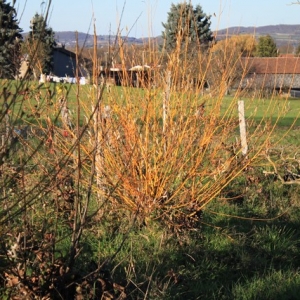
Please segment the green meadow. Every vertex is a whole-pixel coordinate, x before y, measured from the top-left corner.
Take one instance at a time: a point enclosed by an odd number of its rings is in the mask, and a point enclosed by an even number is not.
[[[244,97],[237,93],[236,95],[222,97],[221,111],[221,115],[228,112],[229,109],[232,115],[237,114],[237,102],[243,100],[245,104],[245,117],[253,120],[258,123],[262,120],[266,122],[276,123],[279,127],[300,126],[299,116],[300,114],[300,99],[294,98],[281,98],[277,97],[267,98]],[[21,84],[15,81],[8,81],[2,80],[1,85],[1,91],[5,87],[9,88],[10,92],[14,97],[14,108],[17,113],[21,104],[30,107],[37,105],[36,97],[28,97],[24,102],[24,91],[28,89],[33,90],[39,90],[41,101],[39,104],[46,105],[47,94],[51,93],[51,104],[55,104],[54,99],[67,94],[69,108],[73,111],[76,111],[77,97],[83,108],[81,117],[83,117],[84,111],[91,103],[90,93],[91,89],[91,85],[83,85],[78,88],[77,85],[54,83],[39,84],[36,82],[25,82]],[[122,105],[122,102],[128,102],[127,96],[128,94],[132,105],[137,106],[143,102],[148,101],[147,90],[124,87],[113,87],[111,94],[103,100],[105,105],[114,104]],[[205,96],[197,95],[195,92],[192,97],[191,105],[196,106],[204,103],[207,108],[206,113],[214,113],[213,109],[215,100]],[[163,98],[163,90],[155,90],[151,99],[156,102],[158,98]],[[186,98],[191,98],[190,93],[187,97],[183,92],[179,98],[183,101],[187,101]],[[104,95],[108,93],[104,90]]]

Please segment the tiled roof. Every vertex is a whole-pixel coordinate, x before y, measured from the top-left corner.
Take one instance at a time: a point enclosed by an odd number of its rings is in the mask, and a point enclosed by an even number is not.
[[[293,57],[287,56],[285,57],[252,57],[243,59],[243,64],[246,69],[249,70],[248,73],[265,74],[300,74],[300,57]]]

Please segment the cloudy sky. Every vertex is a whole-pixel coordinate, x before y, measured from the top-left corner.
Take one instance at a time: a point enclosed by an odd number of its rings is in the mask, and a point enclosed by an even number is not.
[[[93,29],[89,27],[93,19],[96,26],[97,34],[112,34],[116,33],[119,23],[122,34],[126,34],[130,31],[130,36],[137,37],[156,36],[161,34],[162,28],[161,22],[167,21],[167,14],[172,3],[176,4],[183,1],[177,0],[52,0],[49,23],[54,31],[71,31],[88,32],[92,33]],[[221,29],[233,26],[256,26],[286,24],[300,24],[300,4],[291,5],[298,0],[199,0],[197,1],[192,1],[193,5],[200,4],[206,14],[212,15],[212,30]],[[20,26],[25,32],[29,30],[30,20],[35,13],[43,13],[50,0],[16,0],[16,6],[20,22]]]

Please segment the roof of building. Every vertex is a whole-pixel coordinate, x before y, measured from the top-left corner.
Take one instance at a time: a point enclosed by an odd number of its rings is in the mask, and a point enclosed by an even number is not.
[[[55,47],[54,50],[55,51],[59,52],[73,58],[77,57],[75,56],[77,55],[73,52],[66,49],[64,48],[66,47]]]
[[[250,57],[243,60],[244,67],[248,69],[248,73],[263,74],[300,74],[300,57],[282,56],[284,57]]]
[[[128,70],[131,71],[142,71],[149,70],[151,67],[147,65],[142,65],[144,66],[140,65],[137,65],[132,67]]]

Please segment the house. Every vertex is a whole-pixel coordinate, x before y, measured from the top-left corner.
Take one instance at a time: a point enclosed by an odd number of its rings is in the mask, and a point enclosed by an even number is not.
[[[285,55],[286,56],[272,57],[251,57],[242,59],[242,66],[246,75],[244,77],[240,82],[239,88],[248,89],[260,90],[262,89],[274,91],[275,90],[279,92],[285,91],[289,91],[291,89],[300,89],[300,57]]]
[[[138,65],[131,67],[128,71],[128,73],[132,86],[136,87],[140,87],[141,86],[146,85],[149,83],[151,67],[147,65]]]
[[[73,52],[68,50],[63,46],[53,48],[53,69],[51,75],[60,78],[65,78],[67,77],[72,78],[76,77],[76,54]],[[27,73],[30,66],[30,62],[28,56],[29,55],[24,55],[21,60],[20,70],[17,78],[24,78]],[[86,68],[85,68],[82,60],[80,60],[79,68],[79,72],[78,76],[81,77],[88,78],[89,74]],[[42,75],[47,76],[51,74],[42,74]]]
[[[59,47],[55,47],[53,50],[53,74],[58,77],[75,77],[76,75],[76,54],[73,52],[68,50],[63,46]],[[79,67],[79,76],[82,77],[88,77],[88,73],[84,67],[80,64]]]
[[[102,81],[105,78],[111,82],[114,82],[114,84],[119,86],[123,85],[124,79],[124,75],[127,71],[126,67],[125,70],[122,65],[123,64],[114,64],[113,62],[112,67],[108,68],[101,66],[99,74],[98,74]]]
[[[119,86],[121,85],[125,86],[140,87],[149,83],[150,78],[150,74],[153,69],[151,66],[145,65],[144,66],[138,65],[131,67],[127,67],[120,64],[115,64],[113,63],[111,68],[108,69],[102,68],[99,75],[101,77],[106,77],[114,80],[115,84]]]

